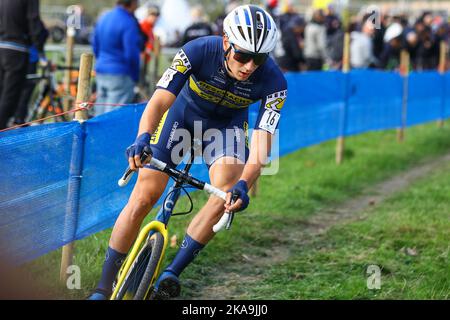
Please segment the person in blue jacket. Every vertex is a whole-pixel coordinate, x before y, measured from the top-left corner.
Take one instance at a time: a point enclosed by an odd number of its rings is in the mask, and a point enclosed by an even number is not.
[[[107,299],[111,294],[113,281],[127,253],[137,236],[141,223],[163,192],[170,178],[166,174],[139,160],[144,150],[174,168],[181,162],[180,150],[189,150],[191,140],[177,135],[183,132],[192,137],[198,130],[202,135],[202,154],[209,171],[211,183],[227,193],[227,201],[212,195],[190,223],[180,248],[175,257],[156,282],[152,298],[173,298],[180,294],[180,284],[178,278],[183,271],[214,236],[213,225],[217,223],[226,210],[235,212],[244,210],[249,204],[248,190],[258,178],[270,152],[272,137],[276,132],[287,95],[287,82],[282,72],[269,55],[276,45],[278,32],[274,19],[264,10],[252,4],[236,7],[224,20],[224,36],[206,36],[190,41],[179,50],[170,66],[163,75],[141,118],[136,140],[126,151],[130,168],[138,171],[138,179],[128,202],[117,219],[109,242],[100,282],[90,299]],[[259,115],[255,125],[250,144],[248,140],[248,106],[260,100]],[[231,194],[239,195],[235,203],[231,203]]]
[[[140,29],[134,13],[138,6],[138,0],[118,0],[115,8],[102,16],[96,25],[93,37],[92,43],[96,61],[97,103],[102,104],[124,104],[133,102],[134,94],[134,88],[139,79],[139,73],[140,53],[143,41]],[[99,105],[95,107],[95,114],[98,115],[112,110],[113,106]]]

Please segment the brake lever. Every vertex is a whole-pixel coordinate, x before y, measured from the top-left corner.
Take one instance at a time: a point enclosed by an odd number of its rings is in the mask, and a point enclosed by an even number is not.
[[[235,212],[231,211],[227,213],[229,213],[229,217],[225,228],[228,230],[231,228],[231,225],[233,221]],[[231,204],[233,204],[238,200],[239,196],[239,195],[234,192],[233,192],[231,200]]]
[[[125,172],[121,178],[120,180],[119,178],[118,185],[121,187],[123,187],[127,185],[135,171],[131,170],[129,166],[128,166]],[[143,152],[141,156],[141,163],[143,163],[147,160],[150,155],[148,152],[144,151]]]

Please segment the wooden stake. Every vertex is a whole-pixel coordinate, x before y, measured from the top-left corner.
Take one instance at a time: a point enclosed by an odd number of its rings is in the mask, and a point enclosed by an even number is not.
[[[407,119],[408,89],[408,80],[409,74],[410,56],[408,50],[402,50],[400,56],[400,73],[403,77],[403,87],[402,108],[401,123],[401,127],[397,129],[397,141],[400,142],[404,141],[404,130],[406,126]]]
[[[60,272],[60,280],[64,285],[67,281],[68,277],[67,271],[69,266],[73,265],[73,260],[74,242],[73,242],[63,246],[62,250],[62,254]]]
[[[350,33],[348,32],[346,32],[344,36],[344,40],[343,57],[343,71],[344,73],[348,73],[350,70]]]
[[[91,70],[92,72],[93,55],[91,54],[85,53],[81,55],[77,94],[76,101],[79,102],[86,102],[89,97],[90,84]],[[62,249],[62,254],[60,272],[60,278],[61,282],[66,283],[68,277],[67,272],[67,268],[72,265],[73,260],[74,242],[65,245]],[[88,119],[86,110],[84,110],[76,112],[75,116],[75,120],[82,122],[86,121]]]
[[[442,40],[440,43],[440,51],[439,64],[438,71],[443,74],[444,73],[446,72],[447,56],[447,46],[446,42]]]
[[[343,61],[343,65],[342,70],[344,74],[348,73],[350,70],[350,33],[346,31],[344,38]],[[337,141],[336,150],[336,162],[338,165],[342,163],[344,159],[345,145],[345,141],[344,132],[345,128],[343,128],[342,136],[338,137]],[[347,111],[347,102],[348,104],[347,97],[346,98],[344,109],[344,113],[348,112]],[[342,119],[345,123],[345,115]]]
[[[90,84],[91,74],[93,62],[93,55],[89,53],[82,53],[81,58],[79,72],[76,101],[78,103],[87,102],[89,98],[90,88]],[[80,122],[83,122],[88,119],[87,110],[76,111],[74,119]]]
[[[155,34],[154,40],[152,57],[153,63],[153,68],[151,76],[151,88],[152,94],[156,89],[156,85],[159,80],[159,60],[161,52],[161,46],[159,37]]]
[[[447,62],[447,45],[445,41],[441,41],[440,44],[440,53],[438,70],[441,75],[442,75],[446,72]],[[438,127],[441,128],[444,126],[444,120],[442,117],[437,123]]]

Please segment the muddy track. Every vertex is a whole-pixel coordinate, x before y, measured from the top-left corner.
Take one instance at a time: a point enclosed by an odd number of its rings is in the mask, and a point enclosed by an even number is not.
[[[195,289],[201,295],[189,297],[182,297],[182,299],[203,299],[207,300],[238,299],[245,293],[243,289],[260,280],[264,275],[265,270],[276,264],[286,261],[292,253],[298,252],[298,248],[303,244],[308,243],[318,236],[325,233],[332,227],[338,224],[344,224],[363,219],[369,215],[371,210],[394,194],[405,189],[417,180],[425,177],[434,171],[450,163],[450,153],[434,159],[425,163],[421,163],[406,171],[364,190],[361,195],[331,208],[316,212],[313,216],[294,224],[286,228],[284,234],[288,236],[283,240],[276,242],[271,248],[253,250],[250,244],[247,251],[253,254],[242,255],[242,261],[221,266],[221,272],[211,279],[210,283],[206,286],[201,286]]]

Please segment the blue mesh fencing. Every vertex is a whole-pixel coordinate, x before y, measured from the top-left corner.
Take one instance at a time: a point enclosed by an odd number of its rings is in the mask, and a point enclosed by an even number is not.
[[[443,93],[444,91],[445,77],[436,72],[412,72],[409,77],[408,90],[407,126],[410,126],[434,120],[439,120],[442,116],[442,104],[444,96]]]
[[[346,135],[353,135],[372,130],[378,130],[398,127],[401,126],[401,117],[403,90],[403,80],[398,74],[390,72],[361,70],[349,73],[348,100],[347,104]]]
[[[136,180],[135,176],[126,188],[119,188],[117,182],[127,165],[124,150],[134,140],[145,104],[137,104],[121,108],[82,123],[74,122],[36,126],[0,133],[0,260],[20,264],[34,259],[76,239],[80,239],[111,226],[127,201]],[[436,72],[412,73],[407,81],[397,73],[368,70],[361,70],[348,73],[332,72],[287,73],[289,97],[283,109],[280,125],[279,156],[344,135],[352,135],[374,130],[397,128],[401,126],[403,105],[407,102],[407,126],[450,117],[450,72],[442,75]],[[194,176],[209,181],[205,164],[195,164],[191,171]],[[251,129],[257,117],[259,105],[254,103],[249,110],[249,120]]]
[[[450,117],[450,72],[444,74],[442,81],[444,82],[443,86],[442,107],[442,115],[443,113],[442,119],[446,119]]]
[[[288,138],[284,139],[280,136],[280,153],[284,154],[337,137],[340,131],[340,115],[344,107],[345,85],[344,79],[347,76],[340,72],[311,72],[303,74],[287,73],[286,76],[288,83],[288,98],[283,109],[279,127],[281,135],[288,134]]]
[[[74,122],[62,124],[53,124],[30,127],[0,134],[0,238],[0,255],[14,261],[29,261],[66,243],[63,238],[67,228],[72,228],[70,224],[65,224],[65,214],[67,210],[68,187],[71,157],[71,148],[73,141],[81,132],[79,124]]]

